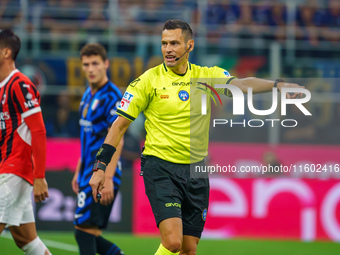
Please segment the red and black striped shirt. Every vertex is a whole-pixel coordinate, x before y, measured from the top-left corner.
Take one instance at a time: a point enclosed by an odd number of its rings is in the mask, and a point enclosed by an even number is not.
[[[33,180],[32,145],[31,147],[31,133],[24,120],[27,117],[41,111],[40,104],[40,95],[36,88],[29,78],[16,69],[9,74],[0,84],[0,100],[1,98],[0,110],[0,173],[11,173],[23,178],[32,184]]]

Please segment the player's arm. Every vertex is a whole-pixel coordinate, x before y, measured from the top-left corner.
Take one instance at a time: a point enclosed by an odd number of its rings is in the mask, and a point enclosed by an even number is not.
[[[80,157],[79,159],[76,167],[76,168],[73,178],[71,182],[71,185],[73,190],[77,195],[79,187],[78,182],[78,177],[82,162]]]
[[[104,187],[102,191],[102,198],[99,202],[104,205],[108,205],[113,201],[114,197],[114,185],[113,178],[115,174],[117,167],[118,162],[121,154],[124,143],[124,135],[120,140],[120,141],[112,158],[111,161],[107,166],[105,172],[105,176]],[[110,130],[111,128],[107,129]]]
[[[131,121],[119,115],[112,125],[105,139],[104,143],[98,152],[96,158],[96,162],[94,166],[94,170],[93,174],[89,183],[92,188],[93,196],[96,202],[98,201],[97,194],[101,192],[103,188],[105,180],[105,175],[104,170],[105,172],[106,167],[110,162],[112,157],[116,151],[116,147],[117,148],[124,134],[129,126]]]
[[[46,152],[46,132],[41,111],[37,112],[24,118],[25,122],[30,130],[31,134],[31,143],[33,155],[34,162],[33,177],[34,178],[33,191],[35,202],[39,202],[44,201],[48,196],[49,198],[48,191],[48,186],[45,177]]]
[[[231,85],[235,85],[241,89],[243,93],[247,93],[249,87],[253,89],[252,90],[254,94],[259,93],[271,92],[274,85],[278,88],[280,92],[283,87],[290,88],[305,88],[302,86],[297,85],[299,84],[290,83],[282,82],[284,81],[278,82],[272,81],[258,78],[254,77],[249,77],[247,78],[237,79],[233,79],[230,83]],[[287,98],[295,98],[299,96],[301,97],[303,95],[300,93],[295,93],[291,95],[287,93]]]

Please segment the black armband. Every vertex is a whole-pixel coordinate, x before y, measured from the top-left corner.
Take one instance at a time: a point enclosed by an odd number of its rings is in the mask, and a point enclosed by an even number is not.
[[[276,79],[274,83],[274,88],[278,86],[276,85],[280,82],[285,82],[284,79]]]
[[[107,166],[110,162],[112,157],[116,150],[117,149],[113,146],[104,143],[101,147],[96,155],[96,160],[105,163]]]

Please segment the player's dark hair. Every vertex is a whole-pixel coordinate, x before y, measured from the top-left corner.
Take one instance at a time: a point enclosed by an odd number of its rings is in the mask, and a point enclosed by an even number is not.
[[[166,30],[182,29],[182,35],[183,33],[186,41],[187,41],[193,38],[193,32],[190,26],[187,22],[181,20],[175,19],[171,19],[167,21],[166,21],[163,27],[163,31]]]
[[[20,39],[12,30],[8,29],[5,29],[0,32],[0,47],[1,49],[5,48],[9,48],[11,51],[11,56],[14,61],[15,61],[19,52],[21,47],[21,43]]]
[[[107,58],[107,53],[105,49],[101,44],[97,43],[91,43],[83,46],[80,52],[80,57],[87,56],[99,55],[103,60],[104,62]]]

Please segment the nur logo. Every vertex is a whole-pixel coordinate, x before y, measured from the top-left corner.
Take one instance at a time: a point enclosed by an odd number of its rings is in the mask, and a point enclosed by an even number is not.
[[[199,87],[196,88],[199,89],[205,92],[210,95],[210,96],[214,102],[217,107],[217,105],[216,100],[211,92],[212,91],[217,97],[222,107],[222,102],[220,97],[216,90],[211,86],[205,83],[201,82],[197,82],[197,83],[202,85],[206,87],[206,89]],[[203,94],[202,97],[202,114],[206,113],[206,109],[207,101],[206,95]],[[210,91],[208,89],[212,90]]]

